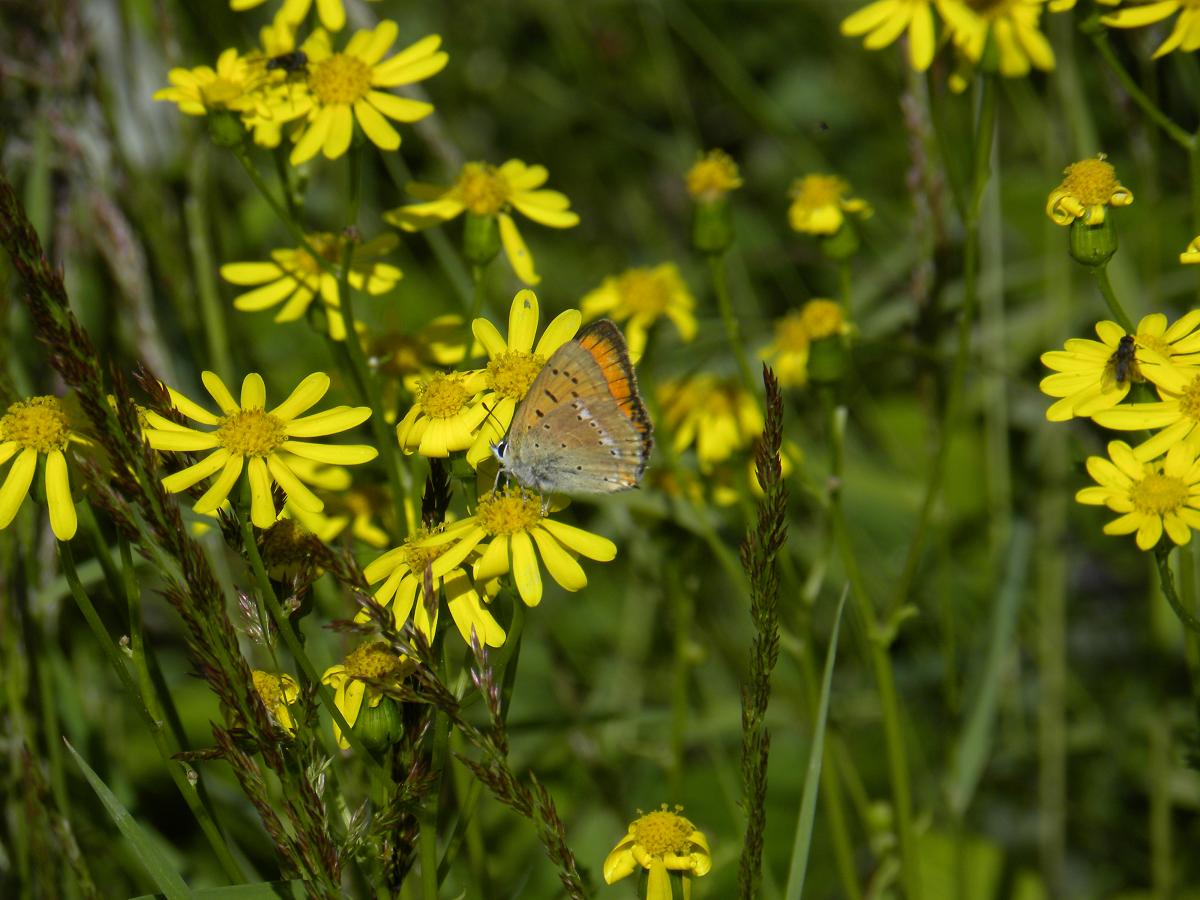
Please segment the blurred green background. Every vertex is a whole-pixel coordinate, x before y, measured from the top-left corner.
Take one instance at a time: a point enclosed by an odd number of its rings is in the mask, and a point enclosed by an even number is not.
[[[1107,314],[1042,207],[1066,163],[1104,151],[1137,199],[1117,214],[1122,245],[1111,274],[1131,316],[1162,310],[1172,318],[1195,304],[1198,277],[1174,261],[1200,224],[1190,221],[1186,158],[1146,123],[1076,29],[1083,10],[1046,19],[1060,63],[1054,73],[1003,83],[992,180],[984,204],[981,302],[963,421],[913,601],[918,612],[894,644],[930,898],[1183,897],[1200,876],[1195,714],[1178,626],[1152,588],[1150,561],[1128,540],[1101,536],[1103,513],[1073,504],[1085,457],[1105,440],[1089,423],[1046,424],[1038,355],[1090,330]],[[787,229],[787,187],[804,172],[837,172],[876,207],[853,265],[856,344],[843,496],[869,588],[882,604],[902,567],[933,440],[961,293],[961,232],[935,152],[924,80],[907,71],[899,49],[870,54],[837,30],[858,2],[621,0],[348,4],[352,27],[394,17],[403,46],[428,33],[442,34],[451,65],[422,86],[438,113],[403,135],[402,164],[419,180],[449,183],[464,160],[541,162],[583,220],[568,232],[521,224],[544,281],[537,288],[546,320],[625,267],[676,261],[697,298],[701,332],[691,346],[663,327],[640,370],[647,393],[666,376],[733,371],[704,264],[689,248],[689,202],[681,177],[701,149],[722,147],[739,161],[746,186],[733,196],[738,238],[729,266],[738,318],[753,349],[769,341],[773,318],[837,289],[837,272],[811,241]],[[0,160],[65,275],[73,306],[103,353],[132,367],[139,361],[193,397],[208,358],[199,291],[219,292],[235,372],[262,371],[272,398],[333,360],[314,330],[235,311],[216,266],[293,244],[232,157],[210,144],[203,123],[151,98],[171,67],[211,63],[225,46],[251,47],[267,13],[234,15],[220,1],[7,0],[0,9]],[[533,769],[554,794],[572,846],[600,896],[630,896],[632,882],[603,888],[599,864],[638,811],[678,803],[709,839],[716,863],[698,896],[732,896],[741,831],[739,680],[745,676],[751,627],[744,597],[713,558],[712,541],[734,552],[746,526],[743,508],[690,510],[656,491],[572,506],[571,521],[618,541],[615,563],[586,565],[590,586],[573,596],[553,586],[528,620],[510,723],[515,770]],[[155,831],[193,887],[223,883],[219,869],[64,589],[49,539],[28,516],[0,536],[5,752],[0,894],[52,897],[51,852],[47,827],[30,807],[25,741],[37,761],[62,750],[45,711],[142,824]],[[764,897],[777,897],[789,861],[814,712],[801,686],[800,661],[816,645],[819,668],[843,575],[830,555],[814,496],[825,490],[825,427],[815,396],[790,393],[787,433],[807,454],[795,477],[782,602],[785,636],[770,713],[772,740]],[[874,687],[858,622],[846,619],[829,724],[860,799],[875,808],[890,798]],[[426,237],[411,235],[392,258],[405,277],[390,295],[356,301],[358,315],[378,333],[408,330],[469,305],[466,269],[440,264]],[[484,795],[488,886],[468,888],[454,869],[444,896],[552,897],[560,888],[530,826]],[[102,894],[115,897],[153,890],[86,783],[68,763],[73,829]],[[61,391],[32,333],[10,269],[0,269],[1,376],[18,395]],[[209,745],[216,700],[192,677],[173,610],[151,598],[146,622],[195,747]],[[1113,38],[1120,57],[1187,129],[1196,126],[1200,81],[1191,55],[1148,62],[1158,34],[1135,32]],[[263,880],[277,877],[267,838],[223,763],[200,764],[225,826]],[[307,217],[313,230],[342,228],[349,167],[345,159],[309,165]],[[999,703],[979,785],[962,803],[960,754],[966,722],[990,689]],[[338,661],[348,639],[319,626],[352,613],[345,595],[323,583],[306,629],[318,666]],[[406,198],[370,153],[359,228],[369,237],[385,229],[379,215]],[[882,878],[887,842],[851,802],[851,829],[864,882]],[[807,897],[841,897],[819,808]],[[518,285],[502,262],[489,269],[488,314],[500,321]],[[671,777],[672,696],[686,689],[683,768]],[[1014,594],[1015,633],[986,667],[1005,586]],[[951,149],[966,139],[967,98],[942,96]],[[814,566],[827,566],[823,586],[808,598]],[[695,620],[681,623],[679,595],[690,596]],[[350,402],[349,385],[335,374],[337,402]],[[930,81],[944,85],[947,61],[939,57]],[[457,246],[461,221],[442,231]]]

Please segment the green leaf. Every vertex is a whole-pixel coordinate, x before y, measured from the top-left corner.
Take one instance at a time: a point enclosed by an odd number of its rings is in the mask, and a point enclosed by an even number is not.
[[[192,896],[200,900],[207,898],[214,900],[304,900],[307,896],[303,881],[297,879],[288,881],[265,882],[224,886],[200,889],[193,892]],[[164,894],[152,894],[133,898],[131,900],[156,900]]]
[[[64,737],[64,743],[80,767],[85,777],[106,809],[118,829],[126,839],[156,885],[168,900],[191,898],[193,895],[186,883],[159,847],[136,821],[113,793]]]
[[[1032,540],[1032,531],[1027,521],[1019,521],[1014,525],[1006,567],[1006,576],[998,595],[990,630],[990,641],[976,695],[969,704],[970,714],[963,730],[948,782],[948,795],[950,808],[960,820],[968,809],[991,750],[1000,692],[1011,654],[1020,602],[1023,597]]]
[[[811,746],[785,895],[788,900],[800,900],[804,886],[811,843],[823,756],[826,725],[841,619],[848,592],[848,586],[843,592],[837,611],[827,653],[821,690]]]

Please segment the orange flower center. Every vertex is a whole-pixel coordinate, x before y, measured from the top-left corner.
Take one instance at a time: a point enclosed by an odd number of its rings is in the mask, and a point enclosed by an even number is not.
[[[801,316],[805,330],[811,340],[815,341],[838,334],[844,326],[844,319],[840,305],[834,301],[830,300],[816,299],[807,303],[801,311]]]
[[[470,395],[459,379],[439,372],[434,374],[419,388],[417,400],[427,417],[447,419],[460,414],[470,399]]]
[[[262,409],[244,409],[233,412],[221,419],[216,435],[220,445],[238,456],[266,457],[280,447],[288,438],[284,423]]]
[[[53,396],[39,396],[11,404],[4,416],[0,418],[0,442],[15,442],[24,449],[32,449],[45,455],[53,450],[64,450],[71,434],[66,413],[59,399]]]
[[[544,366],[546,361],[545,357],[539,354],[513,350],[507,350],[488,362],[487,369],[489,386],[502,396],[516,400],[523,399],[533,381]]]
[[[676,812],[669,811],[664,803],[659,810],[642,815],[633,823],[633,833],[635,841],[648,855],[661,858],[667,855],[684,856],[691,852],[690,837],[695,830],[693,824],[677,813],[682,811],[682,807],[676,807]]]
[[[480,499],[476,514],[477,522],[491,535],[509,535],[530,530],[542,520],[542,500],[537,494],[520,490],[507,489],[499,493],[493,492]]]
[[[1129,492],[1129,497],[1136,511],[1146,514],[1159,516],[1177,511],[1187,504],[1189,493],[1188,485],[1181,479],[1160,473],[1153,473],[1134,483]]]
[[[838,204],[848,189],[847,183],[838,176],[826,175],[807,175],[793,183],[791,193],[795,204],[803,208],[814,209]]]
[[[372,67],[356,57],[338,52],[323,60],[312,67],[308,80],[309,89],[322,106],[350,105],[366,97],[371,89]]]
[[[1109,204],[1114,195],[1121,191],[1121,187],[1115,175],[1115,168],[1101,158],[1083,160],[1069,165],[1064,171],[1065,177],[1059,189],[1076,198],[1086,206],[1101,206]]]
[[[621,275],[618,279],[617,288],[626,307],[634,314],[640,313],[655,317],[659,316],[669,307],[672,297],[670,286],[665,279],[659,277],[650,269],[633,269]]]
[[[508,184],[495,165],[479,162],[465,163],[453,191],[469,212],[478,216],[494,216],[505,208],[509,200],[511,192]]]
[[[384,681],[395,678],[404,673],[406,667],[404,658],[395,654],[382,642],[361,645],[346,656],[345,669],[348,677],[363,680]]]

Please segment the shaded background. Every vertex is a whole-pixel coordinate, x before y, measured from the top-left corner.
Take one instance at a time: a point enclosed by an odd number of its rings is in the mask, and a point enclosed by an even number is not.
[[[1161,896],[1166,872],[1178,887],[1195,881],[1200,785],[1189,765],[1196,721],[1177,625],[1151,588],[1149,561],[1129,540],[1101,536],[1105,514],[1070,501],[1085,479],[1081,460],[1106,438],[1087,423],[1048,426],[1037,358],[1107,315],[1042,208],[1064,164],[1105,150],[1137,200],[1117,214],[1123,247],[1111,274],[1131,316],[1194,306],[1198,280],[1175,259],[1200,225],[1189,220],[1186,158],[1148,126],[1075,29],[1080,11],[1046,21],[1060,61],[1056,73],[1003,83],[996,155],[983,218],[982,304],[964,418],[913,602],[919,612],[894,644],[931,898]],[[662,325],[640,370],[647,393],[666,376],[734,371],[702,260],[688,249],[689,203],[680,178],[700,150],[721,146],[740,162],[746,187],[734,195],[738,240],[730,262],[737,315],[753,349],[768,342],[774,317],[837,289],[837,272],[812,242],[787,230],[787,186],[804,172],[837,172],[876,207],[854,264],[855,372],[846,394],[851,417],[844,497],[868,585],[881,605],[902,567],[928,461],[960,296],[961,230],[935,157],[923,80],[906,71],[899,49],[870,54],[837,31],[852,2],[355,3],[349,29],[387,16],[400,22],[400,47],[432,31],[443,35],[451,65],[421,86],[438,108],[433,119],[403,131],[403,164],[420,180],[449,183],[463,160],[542,162],[583,220],[565,232],[520,222],[543,279],[537,290],[547,319],[626,266],[677,261],[697,298],[701,332],[689,347]],[[198,292],[218,292],[235,372],[263,371],[272,398],[332,360],[319,333],[231,309],[235,291],[215,274],[221,262],[257,259],[292,242],[232,157],[210,144],[202,123],[150,98],[170,67],[211,63],[225,46],[251,47],[266,13],[233,15],[219,2],[6,2],[0,10],[0,160],[64,271],[73,306],[102,351],[194,395],[209,352]],[[591,584],[576,596],[552,587],[528,621],[510,724],[515,770],[530,768],[551,788],[581,866],[600,884],[600,863],[637,811],[677,802],[710,839],[716,864],[700,896],[731,896],[741,832],[738,681],[746,673],[750,631],[745,600],[714,559],[712,540],[734,551],[746,524],[742,507],[690,509],[656,489],[602,503],[575,503],[572,521],[617,540],[616,562],[585,565]],[[48,831],[31,816],[22,738],[40,759],[60,751],[47,721],[60,728],[143,824],[156,830],[193,886],[223,883],[218,867],[66,593],[48,536],[24,512],[21,526],[0,534],[6,757],[0,885],[47,895]],[[797,674],[811,637],[822,655],[843,575],[829,555],[816,502],[827,472],[822,414],[811,393],[791,393],[787,434],[807,455],[795,477],[782,606],[786,634],[774,684],[765,897],[785,879],[813,716]],[[835,682],[830,724],[862,789],[851,825],[864,878],[887,857],[885,833],[860,813],[889,799],[877,700],[857,623],[847,620]],[[445,312],[466,312],[465,269],[441,266],[425,237],[406,236],[394,257],[405,277],[388,296],[356,301],[358,315],[379,333],[410,330]],[[529,825],[484,796],[488,897],[556,896],[558,882]],[[75,832],[101,891],[115,897],[152,890],[84,781],[67,766]],[[1113,36],[1121,57],[1187,129],[1195,126],[1200,79],[1191,56],[1148,62],[1162,35],[1151,30]],[[5,264],[0,285],[1,377],[17,395],[58,391]],[[195,745],[206,746],[216,701],[189,672],[173,611],[148,600],[146,622]],[[267,839],[222,763],[202,767],[225,827],[264,879],[277,875]],[[953,789],[965,721],[987,687],[999,691],[997,727],[985,737],[987,767],[964,809]],[[312,230],[343,227],[348,160],[311,164],[307,212]],[[346,640],[318,624],[350,614],[345,596],[323,583],[307,629],[318,666],[339,660]],[[360,227],[368,237],[384,229],[379,214],[406,199],[370,153]],[[984,678],[1003,584],[1019,597],[1017,635]],[[807,897],[840,897],[819,810]],[[503,262],[489,270],[489,314],[501,318],[517,286]],[[965,99],[945,97],[951,147],[967,136]],[[682,769],[672,772],[672,714],[684,709]],[[828,563],[823,588],[806,600],[810,572]],[[681,594],[695,605],[691,627],[680,624]],[[1031,536],[1030,553],[1011,552],[1013,534]],[[930,79],[944,85],[950,62],[941,55]],[[445,896],[466,886],[455,869]],[[1049,894],[1036,871],[1061,880]],[[630,881],[598,895],[630,895]],[[33,547],[37,567],[16,562]],[[443,229],[456,246],[460,222]],[[339,403],[351,393],[335,375]]]

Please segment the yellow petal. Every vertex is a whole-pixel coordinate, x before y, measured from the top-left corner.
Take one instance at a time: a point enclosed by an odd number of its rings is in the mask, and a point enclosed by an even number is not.
[[[261,529],[269,528],[274,524],[278,516],[273,501],[271,488],[272,482],[266,463],[261,457],[251,457],[248,461],[247,470],[251,491],[251,519],[254,525]]]
[[[201,374],[202,382],[218,405],[223,414],[229,414],[238,410],[238,406],[228,388],[216,373],[204,370]]]
[[[284,402],[271,410],[270,414],[284,422],[289,422],[310,408],[322,399],[328,390],[330,383],[330,378],[326,373],[316,372],[305,377]]]
[[[45,477],[46,494],[51,527],[57,539],[61,541],[70,541],[77,531],[77,518],[75,506],[72,500],[69,484],[67,463],[62,450],[54,449],[47,455]]]
[[[543,587],[537,555],[534,550],[533,544],[527,532],[516,532],[510,536],[513,577],[523,601],[531,607],[539,604],[542,597]]]
[[[219,448],[199,462],[180,471],[167,476],[162,479],[163,486],[168,492],[177,493],[189,488],[215,473],[224,467],[230,456],[229,450],[225,448]]]
[[[25,448],[13,463],[0,490],[0,529],[7,527],[15,516],[28,492],[36,471],[37,451],[32,448]]]
[[[535,286],[540,280],[540,276],[536,272],[532,258],[511,216],[505,213],[501,213],[497,215],[501,241],[510,264],[518,278],[526,284]]]

